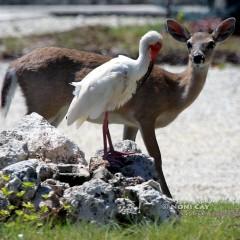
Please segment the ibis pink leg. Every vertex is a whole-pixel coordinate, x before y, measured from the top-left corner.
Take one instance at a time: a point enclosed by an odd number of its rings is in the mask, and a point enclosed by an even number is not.
[[[107,156],[107,150],[108,152],[107,147],[107,137],[106,132],[107,118],[106,114],[104,115],[103,128],[103,137],[104,151],[104,156]]]
[[[108,116],[108,112],[105,112],[105,115],[104,120],[106,124],[106,137],[108,141],[109,145],[110,152],[114,152],[114,149],[110,133],[109,129],[108,125],[109,127]]]
[[[104,116],[103,125],[103,134],[104,152],[104,158],[108,160],[112,165],[117,164],[118,166],[123,164],[124,158],[134,153],[127,153],[116,151],[114,149],[110,133],[108,125],[108,112],[105,112]],[[107,148],[109,143],[109,151]]]

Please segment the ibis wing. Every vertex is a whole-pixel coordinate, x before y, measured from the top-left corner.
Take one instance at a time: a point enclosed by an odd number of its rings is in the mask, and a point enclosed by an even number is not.
[[[74,97],[75,96],[78,96],[80,92],[81,88],[81,82],[73,82],[69,84],[75,87],[75,88],[73,92]]]
[[[119,64],[113,64],[110,66],[105,66],[105,69],[96,69],[94,70],[82,80],[80,85],[76,86],[79,90],[74,98],[69,108],[67,115],[67,120],[68,126],[74,122],[79,119],[81,123],[88,118],[96,119],[101,113],[108,110],[108,105],[112,104],[113,100],[124,90],[125,86],[124,82],[126,77],[126,70],[121,64],[121,68],[119,68]],[[99,68],[105,65],[100,66]]]

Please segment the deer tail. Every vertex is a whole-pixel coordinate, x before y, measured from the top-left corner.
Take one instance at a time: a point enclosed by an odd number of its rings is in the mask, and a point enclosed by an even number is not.
[[[16,72],[13,68],[9,68],[6,73],[5,75],[3,84],[1,92],[1,110],[2,112],[4,117],[6,117],[8,113],[10,106],[16,90],[17,84],[17,77]]]

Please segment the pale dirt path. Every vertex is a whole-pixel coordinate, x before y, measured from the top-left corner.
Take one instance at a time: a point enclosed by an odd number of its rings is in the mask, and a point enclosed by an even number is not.
[[[164,172],[171,190],[175,198],[179,200],[195,201],[200,200],[235,200],[240,201],[240,92],[240,67],[228,66],[222,70],[215,68],[210,69],[207,81],[203,91],[200,96],[192,106],[180,115],[176,121],[167,127],[156,131],[158,142],[162,152]],[[67,128],[63,122],[59,129],[77,143],[84,151],[88,157],[95,152],[96,149],[102,146],[101,137],[101,125],[86,123],[78,130],[73,127]],[[24,112],[24,107],[19,92],[14,100],[13,106],[6,122],[0,121],[1,129],[13,126]],[[114,124],[111,128],[114,141],[121,139],[122,131],[122,127]],[[146,151],[140,135],[137,136],[137,143],[144,152]],[[0,64],[0,82],[7,66],[6,64]],[[181,67],[167,67],[175,72],[181,70]]]
[[[94,26],[98,25],[114,27],[119,26],[132,26],[130,25],[139,26],[149,24],[155,24],[161,22],[163,22],[163,18],[159,17],[147,17],[121,16],[90,16],[92,17],[83,16],[69,17],[71,16],[63,17],[58,17],[46,15],[41,15],[41,13],[29,13],[28,12],[29,16],[22,12],[16,11],[16,17],[13,12],[6,12],[6,15],[2,14],[2,10],[0,8],[0,38],[9,37],[18,37],[32,35],[40,35],[50,33],[62,32],[71,30],[79,27]]]

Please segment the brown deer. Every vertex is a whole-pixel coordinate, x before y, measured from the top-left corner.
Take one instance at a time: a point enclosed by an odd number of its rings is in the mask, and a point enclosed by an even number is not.
[[[216,44],[225,40],[233,33],[235,26],[235,18],[228,18],[219,24],[215,30],[211,33],[201,32],[190,34],[187,29],[174,20],[169,19],[166,23],[167,29],[170,35],[175,39],[186,44],[189,52],[189,62],[187,68],[181,73],[171,73],[157,66],[154,67],[151,74],[148,78],[138,90],[131,100],[118,110],[110,113],[110,122],[115,123],[124,124],[124,131],[123,138],[128,139],[135,140],[138,129],[139,129],[149,154],[155,159],[155,164],[161,186],[163,193],[171,198],[171,194],[165,180],[162,168],[162,162],[160,150],[155,135],[155,128],[159,128],[164,127],[170,123],[186,108],[195,100],[203,88]],[[79,81],[90,71],[110,59],[109,57],[99,55],[92,53],[83,52],[67,49],[50,47],[46,48],[38,49],[14,61],[10,66],[6,74],[2,90],[1,106],[7,113],[16,84],[19,85],[25,97],[28,113],[34,112],[38,113],[50,121],[53,125],[57,126],[64,116],[73,97],[73,87],[69,85],[70,82]],[[103,119],[99,119],[95,122],[101,123]]]

